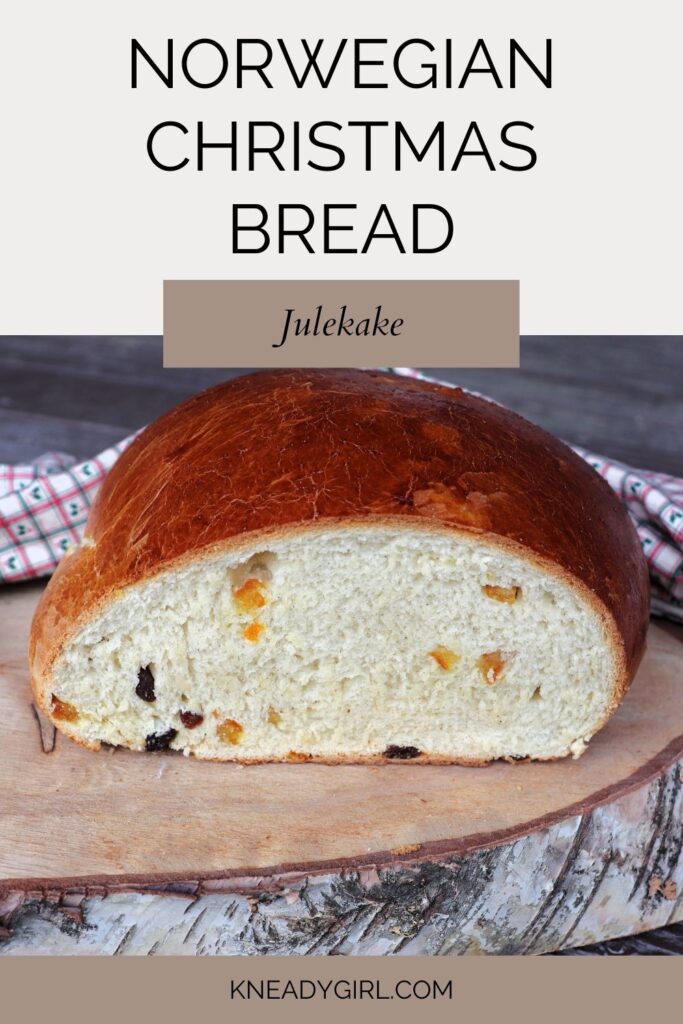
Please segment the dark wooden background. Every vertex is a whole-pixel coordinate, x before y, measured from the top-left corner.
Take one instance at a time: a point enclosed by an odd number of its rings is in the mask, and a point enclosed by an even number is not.
[[[486,393],[566,440],[637,466],[683,476],[683,337],[552,337],[523,337],[520,370],[429,370],[435,376]],[[59,450],[81,458],[90,457],[198,390],[245,371],[163,369],[160,337],[38,337],[0,337],[0,462],[27,461],[47,450]],[[614,954],[683,954],[683,924],[642,935],[559,955]]]

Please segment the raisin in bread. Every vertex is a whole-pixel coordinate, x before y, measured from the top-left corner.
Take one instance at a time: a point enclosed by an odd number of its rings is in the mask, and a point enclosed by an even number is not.
[[[648,615],[648,577],[636,533],[624,509],[604,481],[565,445],[509,411],[459,390],[367,371],[294,371],[260,372],[205,391],[148,426],[114,466],[94,503],[82,545],[63,561],[46,590],[33,621],[30,654],[33,684],[39,706],[67,736],[95,750],[104,743],[151,751],[169,748],[217,760],[361,762],[403,761],[481,763],[497,758],[554,758],[578,754],[617,708],[643,653]]]

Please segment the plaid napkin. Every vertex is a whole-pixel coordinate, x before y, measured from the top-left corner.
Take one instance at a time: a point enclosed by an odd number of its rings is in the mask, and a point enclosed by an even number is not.
[[[68,548],[79,543],[91,504],[107,472],[133,439],[133,435],[93,458],[77,464],[73,457],[60,453],[48,453],[30,463],[22,465],[0,464],[0,584],[50,575]],[[650,570],[654,613],[683,622],[683,480],[664,474],[631,468],[575,446],[573,450],[600,473],[622,500],[636,526]],[[396,374],[431,379],[410,368],[393,368]]]
[[[91,504],[106,474],[133,439],[135,434],[91,459],[77,464],[73,456],[52,451],[27,464],[11,465],[0,463],[0,583],[14,582],[51,574],[68,548],[80,542]]]

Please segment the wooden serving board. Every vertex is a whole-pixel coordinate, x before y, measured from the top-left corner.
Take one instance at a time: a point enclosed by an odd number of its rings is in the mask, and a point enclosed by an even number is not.
[[[555,892],[585,854],[584,872],[605,860],[601,843],[609,841],[611,869],[637,855],[646,866],[640,872],[654,911],[664,906],[667,921],[678,915],[680,856],[679,772],[672,767],[683,755],[683,646],[672,632],[652,624],[647,656],[623,706],[581,759],[542,764],[495,764],[486,768],[434,767],[409,765],[332,767],[307,764],[239,766],[197,762],[175,754],[139,754],[120,750],[86,751],[60,736],[35,713],[28,681],[26,651],[30,621],[41,587],[32,585],[0,591],[0,887],[7,921],[32,894],[69,908],[95,898],[102,913],[109,893],[119,894],[128,889],[162,901],[155,918],[146,911],[149,928],[163,927],[168,939],[169,891],[185,897],[170,901],[180,914],[183,899],[243,899],[254,914],[253,894],[270,890],[269,914],[277,892],[290,930],[293,916],[312,914],[302,903],[301,883],[310,890],[353,878],[364,885],[370,904],[398,900],[384,891],[388,871],[394,881],[403,873],[422,889],[440,871],[443,899],[451,879],[470,861],[479,865],[492,849],[521,852],[521,859],[505,862],[528,875],[527,903],[546,900],[548,883]],[[342,909],[327,929],[343,952],[394,951],[390,937],[379,950],[355,935]],[[611,812],[610,836],[585,849],[587,823],[606,805]],[[243,922],[218,932],[216,951],[245,952]],[[399,942],[413,951],[429,952],[423,924]],[[661,915],[648,919],[641,908],[628,930],[665,922]],[[655,869],[653,858],[660,849],[667,832],[666,864]],[[504,911],[507,950],[513,933],[509,907]],[[499,905],[509,877],[492,882]],[[312,951],[278,943],[260,951]],[[535,916],[521,914],[528,931]],[[572,939],[586,940],[575,924]]]

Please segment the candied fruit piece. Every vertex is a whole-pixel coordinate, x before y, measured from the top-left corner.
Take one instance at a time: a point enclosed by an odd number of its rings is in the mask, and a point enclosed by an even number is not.
[[[217,735],[221,741],[233,745],[237,745],[241,743],[242,737],[244,730],[242,725],[237,721],[227,718],[217,726]]]
[[[135,689],[136,695],[145,702],[153,702],[156,700],[155,689],[155,680],[149,666],[139,668],[138,675],[138,682]]]
[[[153,733],[146,736],[145,743],[145,749],[149,752],[160,751],[169,749],[170,745],[177,736],[177,730],[170,728],[166,732],[159,734]]]
[[[421,756],[421,751],[414,746],[403,746],[391,744],[384,751],[382,756],[388,759],[408,760],[417,758]]]
[[[61,720],[73,722],[77,721],[79,717],[79,713],[74,705],[68,702],[60,700],[55,694],[51,694],[51,701],[52,711],[54,718]]]
[[[451,670],[460,657],[452,650],[444,646],[440,645],[433,650],[429,652],[431,657],[436,661],[441,668],[445,671]]]
[[[234,599],[240,610],[244,612],[255,612],[264,607],[266,603],[266,599],[262,591],[266,586],[265,582],[256,578],[249,578],[238,588],[233,593]]]
[[[487,597],[500,602],[511,604],[515,602],[519,596],[522,589],[518,586],[503,587],[494,585],[484,585],[482,588]]]
[[[280,724],[281,720],[281,716],[279,712],[271,706],[268,708],[268,712],[267,719],[268,723],[276,726]]]
[[[203,714],[194,713],[190,711],[182,711],[180,714],[180,718],[182,723],[186,728],[191,730],[199,726],[203,722],[204,718]]]
[[[265,628],[264,624],[257,622],[251,622],[243,631],[243,635],[249,642],[257,642],[259,639],[261,634]]]
[[[287,755],[287,760],[293,762],[306,762],[311,760],[312,756],[311,754],[294,751],[289,751]]]
[[[492,685],[499,681],[507,667],[507,663],[500,650],[495,651],[482,654],[477,661],[477,665],[481,672],[483,679],[487,684]]]

